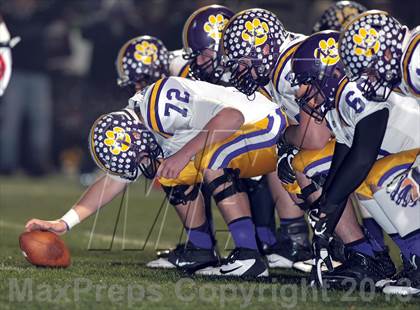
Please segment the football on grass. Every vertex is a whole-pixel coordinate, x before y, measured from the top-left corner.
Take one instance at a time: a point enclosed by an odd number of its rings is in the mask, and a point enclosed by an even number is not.
[[[32,264],[36,266],[47,267],[68,267],[70,264],[70,252],[62,240],[54,233],[47,231],[33,231],[31,232],[26,232],[21,234],[19,238],[20,247],[25,258]]]

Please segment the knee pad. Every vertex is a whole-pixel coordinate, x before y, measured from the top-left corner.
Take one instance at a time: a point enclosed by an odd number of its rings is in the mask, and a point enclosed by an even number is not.
[[[359,206],[366,209],[365,212],[371,215],[373,218],[382,228],[387,234],[393,234],[397,233],[397,230],[393,223],[390,219],[382,209],[380,205],[374,199],[370,199],[368,200],[359,200]]]
[[[236,194],[236,193],[245,192],[246,188],[243,183],[243,182],[239,177],[239,170],[237,169],[224,168],[223,170],[224,174],[216,178],[212,181],[207,184],[209,189],[212,194],[216,204],[223,200]],[[227,183],[231,183],[231,185],[227,186],[222,190],[216,194],[214,194],[216,189],[220,186]]]
[[[197,197],[199,193],[200,188],[199,184],[195,184],[194,186],[193,184],[193,188],[187,195],[186,192],[190,186],[191,185],[162,186],[163,190],[164,190],[169,202],[173,205],[175,206],[181,204],[185,205],[190,201],[194,201]]]
[[[387,192],[386,188],[382,188],[373,195],[375,199],[380,206],[383,211],[390,220],[397,231],[401,237],[403,237],[411,233],[420,229],[420,203],[418,202],[412,206],[403,207],[394,202],[391,198],[390,193]]]

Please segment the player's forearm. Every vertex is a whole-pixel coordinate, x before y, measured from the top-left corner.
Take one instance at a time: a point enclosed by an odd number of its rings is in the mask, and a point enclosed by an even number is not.
[[[242,126],[244,122],[244,118],[241,112],[235,109],[230,108],[226,108],[221,110],[217,115],[210,120],[199,134],[188,142],[181,150],[187,154],[190,158],[194,156],[208,145],[220,142],[228,138],[238,130]]]
[[[389,114],[388,110],[384,109],[376,112],[362,119],[356,126],[352,147],[345,158],[331,181],[331,184],[325,193],[326,201],[336,204],[346,199],[352,192],[356,190],[367,176],[376,160],[385,134]],[[371,124],[375,124],[374,131]]]
[[[111,201],[119,194],[123,191],[126,186],[126,184],[120,182],[113,179],[105,175],[101,177],[85,191],[79,200],[71,209],[76,212],[80,222],[87,218],[95,212],[100,208],[105,205]]]

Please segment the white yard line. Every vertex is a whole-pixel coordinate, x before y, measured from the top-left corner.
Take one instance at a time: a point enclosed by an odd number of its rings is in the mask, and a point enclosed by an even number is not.
[[[141,239],[123,238],[115,236],[114,239],[114,244],[137,246],[136,249],[144,246],[145,239]],[[94,239],[102,241],[106,241],[111,242],[113,236],[109,234],[94,233],[93,231],[85,231],[84,230],[76,232],[81,234],[85,237],[89,239],[93,238]],[[6,221],[0,219],[0,228],[4,228],[22,231],[24,230],[24,225]],[[171,244],[167,242],[162,242],[164,243],[159,244],[159,247],[172,247],[176,244]]]

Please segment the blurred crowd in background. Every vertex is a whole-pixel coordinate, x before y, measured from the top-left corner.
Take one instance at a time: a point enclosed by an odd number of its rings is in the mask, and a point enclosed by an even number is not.
[[[0,101],[0,174],[9,175],[21,171],[32,176],[41,176],[55,171],[71,175],[93,171],[94,167],[87,150],[89,129],[93,121],[100,115],[120,108],[125,105],[131,93],[118,87],[116,81],[115,59],[121,46],[132,37],[147,34],[161,38],[170,51],[182,48],[181,36],[184,22],[193,11],[202,6],[217,3],[227,6],[234,11],[255,7],[259,7],[274,11],[289,31],[309,34],[315,21],[333,1],[329,0],[241,0],[211,1],[173,0],[0,0],[0,11],[12,36],[21,36],[21,41],[13,50],[13,74],[8,88]],[[359,2],[369,8],[386,10],[410,28],[419,24],[420,0],[360,0]]]

